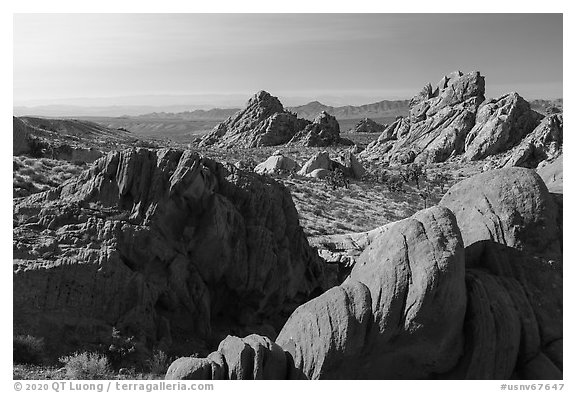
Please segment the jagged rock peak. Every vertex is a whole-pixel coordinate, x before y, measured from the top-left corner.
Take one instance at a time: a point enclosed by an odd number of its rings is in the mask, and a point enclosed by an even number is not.
[[[278,98],[263,90],[261,90],[254,95],[254,96],[250,98],[246,106],[249,108],[254,106],[258,106],[268,108],[277,112],[284,112],[284,108],[282,104]]]

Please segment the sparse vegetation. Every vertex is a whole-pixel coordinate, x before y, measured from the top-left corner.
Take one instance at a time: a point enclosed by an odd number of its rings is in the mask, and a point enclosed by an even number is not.
[[[100,379],[109,379],[111,376],[111,370],[108,359],[105,355],[92,352],[83,352],[59,358],[60,362],[63,363],[66,370],[66,376],[71,379],[95,380]]]
[[[25,364],[38,365],[43,363],[45,355],[45,349],[44,340],[30,335],[18,335],[13,337],[13,362],[19,364]]]

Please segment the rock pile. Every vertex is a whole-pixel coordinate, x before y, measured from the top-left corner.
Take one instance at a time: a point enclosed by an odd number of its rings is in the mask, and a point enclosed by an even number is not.
[[[323,177],[328,173],[340,169],[345,176],[356,179],[360,179],[365,174],[365,170],[356,158],[350,151],[346,151],[339,154],[335,160],[331,159],[328,152],[325,151],[317,153],[306,162],[298,172],[298,175],[310,177]]]
[[[324,147],[339,144],[350,144],[347,140],[343,140],[340,136],[340,127],[338,122],[335,117],[324,111],[322,111],[314,120],[301,131],[297,132],[288,144],[310,147]]]

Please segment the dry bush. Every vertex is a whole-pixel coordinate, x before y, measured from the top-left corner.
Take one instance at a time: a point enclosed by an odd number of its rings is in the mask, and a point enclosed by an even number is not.
[[[63,363],[66,370],[66,376],[71,379],[91,380],[102,379],[110,379],[111,373],[110,365],[106,356],[97,353],[83,352],[59,358],[60,362]]]

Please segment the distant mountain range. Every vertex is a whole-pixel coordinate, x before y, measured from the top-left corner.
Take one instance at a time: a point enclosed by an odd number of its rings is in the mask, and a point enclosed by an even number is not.
[[[334,107],[325,105],[317,101],[314,101],[304,105],[287,108],[291,111],[296,113],[300,117],[312,120],[320,111],[325,111],[339,119],[345,119],[376,118],[402,116],[407,116],[409,109],[409,100],[402,100],[392,101],[385,100],[374,103],[358,106],[349,106]]]
[[[14,107],[14,116],[67,117],[97,116],[108,117],[128,117],[136,119],[175,120],[192,121],[222,121],[237,112],[241,108],[222,108],[187,110],[189,106],[182,105],[166,107],[142,106],[125,106],[91,107],[60,105],[49,105],[45,106],[27,107],[18,106]],[[303,105],[286,108],[295,113],[300,117],[311,120],[323,111],[335,116],[338,120],[370,118],[388,118],[408,115],[409,110],[408,105],[410,100],[385,100],[374,103],[357,106],[348,105],[335,107],[323,104],[317,101],[313,101]],[[539,99],[530,101],[532,108],[544,114],[545,108],[551,105],[563,109],[563,98],[549,100]]]

